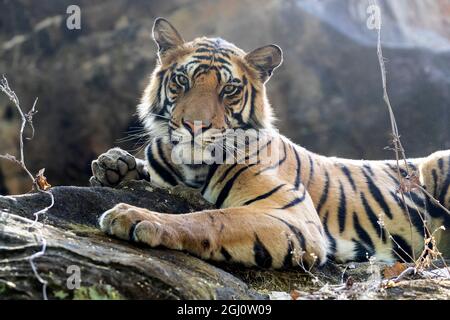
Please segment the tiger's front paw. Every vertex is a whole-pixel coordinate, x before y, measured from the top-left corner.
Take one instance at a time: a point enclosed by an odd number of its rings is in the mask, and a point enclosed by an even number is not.
[[[165,222],[166,215],[154,212],[141,208],[122,203],[115,206],[111,209],[103,213],[99,219],[99,225],[101,230],[106,233],[125,240],[144,243],[152,247],[163,246],[174,249],[181,249],[181,244],[178,242],[175,230],[167,224]]]
[[[112,187],[116,186],[123,181],[136,180],[143,180],[141,179],[149,180],[149,176],[143,160],[137,159],[126,151],[119,148],[113,148],[104,153],[96,160],[92,162],[91,167],[93,176],[89,179],[92,186],[103,186]]]

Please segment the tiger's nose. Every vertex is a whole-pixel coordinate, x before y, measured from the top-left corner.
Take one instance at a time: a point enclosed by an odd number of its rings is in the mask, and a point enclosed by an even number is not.
[[[198,135],[198,134],[211,128],[212,124],[210,121],[206,120],[194,120],[196,121],[182,119],[182,123],[185,128],[194,136]]]

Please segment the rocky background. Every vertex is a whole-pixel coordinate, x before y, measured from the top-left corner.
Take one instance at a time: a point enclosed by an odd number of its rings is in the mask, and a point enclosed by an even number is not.
[[[282,132],[301,145],[319,153],[346,157],[379,159],[392,157],[392,153],[383,147],[389,145],[389,124],[387,111],[382,99],[381,82],[375,47],[376,33],[366,27],[367,7],[372,1],[352,0],[307,1],[303,0],[169,0],[108,0],[100,1],[78,0],[0,0],[0,73],[6,74],[26,110],[37,96],[39,113],[35,116],[36,136],[32,143],[26,143],[27,162],[33,172],[45,167],[47,176],[53,185],[86,185],[90,174],[90,161],[115,144],[137,153],[140,145],[137,141],[117,142],[139,126],[134,115],[136,105],[155,62],[155,46],[150,37],[153,20],[158,16],[167,17],[188,40],[201,35],[218,35],[248,50],[270,43],[277,43],[284,49],[285,61],[269,84],[269,95],[279,120],[278,126]],[[382,8],[383,22],[382,37],[388,72],[389,92],[408,156],[423,156],[437,149],[450,148],[450,0],[397,0],[379,2]],[[0,96],[0,153],[17,154],[19,118],[10,102]],[[2,161],[0,165],[0,194],[15,194],[29,191],[30,185],[18,167]],[[66,9],[72,3],[81,7],[81,30],[67,30],[66,25]]]

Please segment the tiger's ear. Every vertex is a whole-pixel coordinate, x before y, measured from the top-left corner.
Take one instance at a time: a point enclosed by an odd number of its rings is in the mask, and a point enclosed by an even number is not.
[[[166,19],[160,17],[155,20],[152,32],[154,41],[156,42],[158,46],[159,54],[162,54],[168,50],[174,48],[183,44],[184,40],[178,32]]]
[[[281,48],[277,45],[271,44],[254,50],[245,56],[245,60],[251,65],[258,70],[261,76],[261,81],[266,82],[270,77],[274,69],[281,65],[283,60],[283,56]]]

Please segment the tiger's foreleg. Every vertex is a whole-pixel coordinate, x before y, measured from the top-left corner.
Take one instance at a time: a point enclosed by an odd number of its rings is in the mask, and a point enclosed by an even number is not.
[[[124,204],[119,204],[102,215],[99,222],[102,230],[107,233],[122,239],[144,243],[152,247],[161,246],[171,249],[187,251],[204,259],[241,263],[248,266],[258,266],[268,268],[277,268],[302,265],[309,266],[315,263],[321,264],[326,261],[327,249],[327,243],[320,220],[303,219],[301,214],[287,210],[271,209],[253,205],[197,212],[178,215],[156,213],[148,210]]]

